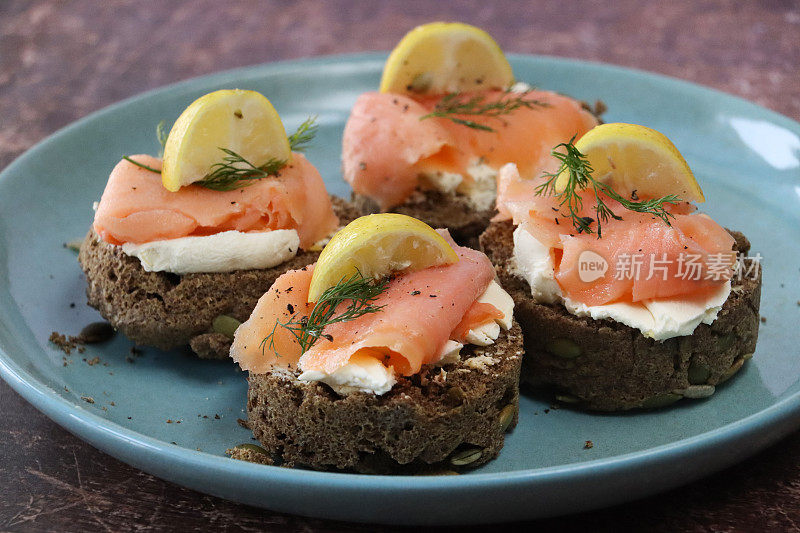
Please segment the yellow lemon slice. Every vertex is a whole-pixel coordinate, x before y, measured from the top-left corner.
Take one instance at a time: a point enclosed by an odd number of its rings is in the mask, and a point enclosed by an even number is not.
[[[514,77],[509,63],[499,46],[489,34],[478,28],[467,24],[435,22],[419,26],[405,35],[391,53],[385,65],[380,86],[380,92],[440,94],[490,88],[506,88],[514,83]]]
[[[597,126],[585,134],[574,146],[587,157],[594,170],[592,177],[609,185],[621,195],[629,195],[634,191],[641,198],[657,198],[672,194],[678,195],[682,200],[694,202],[705,202],[704,195],[686,161],[671,141],[660,132],[640,125],[621,123],[610,123]],[[566,186],[568,175],[563,173],[557,179],[556,188],[559,192]]]
[[[380,278],[398,271],[416,271],[432,266],[455,263],[459,260],[456,252],[436,231],[426,224],[409,216],[398,214],[375,214],[358,218],[334,235],[321,253],[314,269],[310,286],[308,302],[316,302],[325,290],[359,272],[366,278]]]
[[[232,150],[256,166],[262,166],[271,159],[290,161],[291,153],[289,142],[280,117],[267,98],[255,91],[234,89],[215,91],[199,98],[184,110],[171,129],[164,150],[162,174],[162,183],[165,188],[173,192],[184,186],[199,180],[211,171],[214,164],[222,162],[224,155],[220,148]]]

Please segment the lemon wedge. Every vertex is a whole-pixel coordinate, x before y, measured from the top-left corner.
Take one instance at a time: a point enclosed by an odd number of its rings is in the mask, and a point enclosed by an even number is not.
[[[336,233],[321,253],[314,269],[309,290],[308,302],[316,302],[325,290],[359,272],[366,278],[380,278],[398,271],[416,271],[432,266],[455,263],[459,260],[456,252],[439,233],[423,222],[403,214],[374,214],[358,218]]]
[[[284,127],[278,114],[267,98],[255,91],[234,89],[215,91],[199,98],[186,108],[173,125],[164,148],[162,183],[165,188],[173,192],[202,178],[211,171],[214,164],[221,162],[225,155],[219,148],[230,149],[258,167],[273,159],[289,161],[291,154],[290,146]]]
[[[593,178],[607,184],[621,195],[629,195],[634,191],[641,198],[657,198],[672,194],[678,195],[682,200],[694,202],[705,202],[704,195],[686,161],[671,141],[660,132],[640,125],[621,123],[609,123],[594,127],[580,138],[575,147],[586,156],[594,170]],[[556,180],[556,190],[562,191],[569,180],[565,171]]]
[[[489,34],[478,28],[467,24],[435,22],[416,27],[404,36],[391,53],[385,65],[380,86],[380,92],[440,94],[490,88],[506,88],[514,83],[514,77],[509,63],[499,46]]]

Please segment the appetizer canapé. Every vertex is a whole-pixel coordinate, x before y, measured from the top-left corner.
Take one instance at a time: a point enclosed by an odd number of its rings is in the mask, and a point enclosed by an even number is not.
[[[504,432],[516,422],[522,341],[518,326],[513,321],[513,300],[496,282],[493,266],[483,253],[456,245],[445,230],[437,232],[421,222],[398,213],[360,217],[335,235],[314,265],[283,274],[257,304],[249,320],[237,330],[230,354],[249,375],[248,416],[253,433],[275,460],[289,466],[366,471],[407,471],[424,465],[477,466],[495,457],[503,444]]]
[[[313,122],[305,122],[294,135],[287,137],[280,119],[267,98],[253,91],[226,90],[208,94],[191,104],[177,120],[164,144],[164,160],[146,155],[126,156],[113,169],[97,208],[94,223],[83,244],[79,258],[87,277],[89,304],[135,342],[165,349],[188,344],[202,357],[226,357],[236,322],[246,319],[259,297],[284,272],[316,261],[315,244],[329,237],[339,225],[338,215],[348,217],[346,203],[330,198],[316,169],[298,150],[313,137]]]
[[[343,175],[354,191],[354,202],[362,212],[391,211],[408,214],[437,227],[447,227],[458,243],[472,242],[488,224],[494,213],[497,171],[504,163],[516,163],[523,176],[539,176],[548,160],[549,150],[556,144],[582,134],[597,124],[597,119],[576,100],[550,91],[537,90],[515,81],[510,65],[493,39],[482,30],[463,24],[432,23],[415,28],[403,38],[387,60],[379,92],[365,93],[358,98],[345,127],[343,142]]]
[[[566,142],[552,150],[557,170],[538,179],[524,179],[512,164],[500,170],[498,208],[504,221],[494,222],[481,237],[481,244],[496,266],[502,283],[515,299],[516,315],[525,335],[526,354],[523,381],[553,387],[563,400],[591,409],[612,410],[661,406],[684,398],[708,397],[751,356],[755,348],[759,324],[760,272],[743,277],[736,253],[747,254],[750,245],[740,233],[727,231],[708,216],[696,213],[692,202],[704,202],[704,195],[680,153],[665,136],[646,127],[627,124],[607,124],[595,127],[576,143]]]

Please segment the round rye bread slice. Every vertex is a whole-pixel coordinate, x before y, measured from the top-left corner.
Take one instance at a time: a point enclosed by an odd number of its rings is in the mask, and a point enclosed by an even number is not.
[[[416,375],[400,378],[390,391],[380,396],[362,392],[340,396],[323,383],[298,381],[295,373],[250,374],[247,407],[249,426],[268,454],[270,462],[286,466],[330,470],[344,470],[365,473],[435,473],[479,466],[496,457],[504,444],[504,433],[516,425],[518,416],[519,376],[523,352],[522,333],[516,321],[510,330],[502,333],[495,343],[486,347],[467,345],[462,348],[460,361],[442,366],[426,366]]]
[[[242,322],[248,319],[258,300],[281,274],[291,269],[298,269],[315,262],[319,255],[319,251],[299,251],[294,258],[273,268],[258,270],[242,270],[225,273],[200,273],[181,275],[164,272],[146,272],[137,258],[126,255],[120,246],[109,245],[101,240],[94,231],[90,230],[81,246],[78,259],[86,276],[88,304],[93,307],[116,328],[137,344],[152,346],[165,350],[187,345],[201,358],[223,359],[228,357],[231,339],[224,334],[212,332],[212,323],[219,315],[228,315]],[[343,226],[359,216],[347,201],[331,196],[334,210]]]
[[[572,315],[560,304],[541,304],[532,300],[528,283],[516,275],[513,263],[513,226],[510,221],[493,222],[480,238],[481,247],[494,264],[502,285],[515,301],[515,317],[523,330],[526,355],[522,372],[522,382],[553,391],[558,400],[589,410],[608,411],[663,407],[684,398],[704,398],[713,394],[716,387],[734,375],[753,354],[758,336],[761,272],[759,266],[757,275],[734,280],[733,290],[712,325],[700,324],[691,335],[672,338],[660,342],[643,336],[640,331],[611,320],[596,320]],[[748,240],[739,232],[729,231],[736,241],[735,250],[746,255],[750,247]]]

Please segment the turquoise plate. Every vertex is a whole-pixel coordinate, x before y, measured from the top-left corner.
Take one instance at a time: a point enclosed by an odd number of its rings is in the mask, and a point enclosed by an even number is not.
[[[263,466],[227,459],[224,450],[251,437],[236,421],[244,416],[245,376],[232,363],[200,361],[178,351],[167,353],[148,348],[138,357],[129,357],[131,343],[119,334],[112,342],[66,357],[47,341],[51,331],[74,333],[99,316],[85,305],[84,280],[73,253],[61,244],[85,234],[111,168],[123,154],[155,152],[154,125],[160,120],[173,121],[185,106],[204,93],[221,88],[251,88],[268,95],[291,130],[310,114],[318,114],[322,129],[307,157],[318,166],[333,194],[350,194],[340,175],[340,140],[344,123],[358,94],[377,88],[384,54],[321,58],[245,68],[186,81],[124,101],[92,115],[56,133],[27,152],[0,174],[0,374],[15,390],[52,419],[96,447],[136,467],[182,485],[239,502],[289,513],[344,520],[390,523],[472,523],[526,519],[592,509],[642,497],[683,484],[742,460],[800,426],[800,367],[797,363],[800,310],[800,123],[732,96],[673,79],[616,67],[551,58],[511,56],[518,79],[590,101],[601,99],[608,104],[607,120],[640,123],[658,129],[673,139],[696,173],[709,200],[702,208],[723,224],[743,231],[766,259],[762,311],[769,321],[762,325],[757,353],[745,369],[706,401],[686,401],[663,411],[623,415],[591,415],[565,409],[547,410],[548,404],[531,397],[522,398],[520,425],[510,434],[499,458],[480,469],[461,476],[395,477],[324,473]]]

